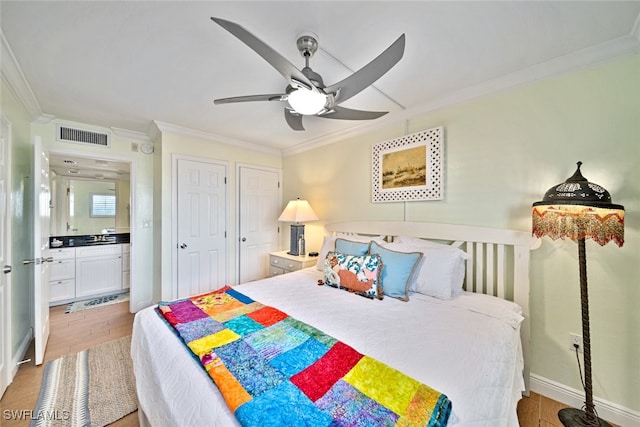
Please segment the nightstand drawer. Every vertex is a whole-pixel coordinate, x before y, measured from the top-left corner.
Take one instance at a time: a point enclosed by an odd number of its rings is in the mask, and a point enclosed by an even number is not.
[[[288,271],[294,271],[298,270],[302,268],[302,261],[296,261],[273,255],[271,255],[270,259],[270,263],[272,267],[276,267]]]
[[[278,267],[270,266],[269,275],[271,277],[284,274],[285,272],[285,270],[283,269]]]
[[[286,252],[288,251],[281,251],[277,252],[269,253],[270,261],[270,276],[296,271],[314,265],[317,263],[317,257],[301,256],[291,255]]]

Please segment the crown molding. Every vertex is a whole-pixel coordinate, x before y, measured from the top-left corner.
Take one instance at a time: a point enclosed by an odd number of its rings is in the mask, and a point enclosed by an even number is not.
[[[0,74],[3,81],[16,99],[25,109],[32,120],[41,120],[43,116],[47,120],[47,115],[44,115],[38,102],[36,97],[26,79],[16,58],[1,29],[0,30],[0,57],[3,59],[0,62]]]
[[[150,133],[156,138],[159,136],[155,135],[158,132],[162,133],[166,132],[210,141],[230,145],[234,147],[239,147],[254,151],[258,151],[279,156],[281,155],[281,150],[237,139],[215,134],[192,129],[164,122],[154,120],[153,125],[157,128],[157,132],[151,130]]]
[[[343,140],[349,137],[353,137],[395,123],[405,120],[409,121],[423,115],[445,108],[465,103],[482,97],[561,75],[567,73],[589,68],[627,56],[640,53],[640,14],[632,31],[629,35],[587,48],[493,79],[468,87],[444,97],[432,100],[419,106],[402,111],[388,114],[377,120],[334,133],[328,136],[309,140],[286,149],[282,150],[283,156],[289,156]]]
[[[141,132],[134,131],[126,129],[114,127],[109,127],[113,133],[117,136],[123,138],[138,140],[145,142],[151,142],[151,137],[145,133]]]

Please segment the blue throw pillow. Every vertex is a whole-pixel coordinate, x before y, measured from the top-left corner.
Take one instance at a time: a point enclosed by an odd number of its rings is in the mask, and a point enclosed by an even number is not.
[[[362,242],[352,241],[340,238],[337,238],[335,242],[335,252],[337,252],[348,255],[360,256],[361,255],[368,255],[370,242]]]
[[[385,295],[407,301],[409,300],[409,284],[411,279],[422,256],[422,252],[410,252],[412,253],[398,252],[384,248],[375,242],[371,242],[370,253],[381,255],[383,267],[381,275],[382,288]]]

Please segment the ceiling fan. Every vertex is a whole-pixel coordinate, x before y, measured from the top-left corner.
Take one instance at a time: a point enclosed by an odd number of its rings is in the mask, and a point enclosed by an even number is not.
[[[403,34],[382,53],[366,65],[341,81],[326,87],[321,77],[309,67],[309,60],[318,49],[318,41],[311,35],[303,35],[297,39],[297,48],[305,59],[305,67],[300,70],[277,52],[241,26],[233,22],[218,18],[212,17],[213,21],[221,26],[257,53],[279,72],[289,82],[284,93],[243,96],[215,99],[213,104],[221,104],[258,101],[278,101],[287,103],[284,108],[285,121],[294,130],[303,131],[302,117],[308,115],[324,118],[350,120],[372,120],[387,114],[387,112],[365,111],[346,108],[339,105],[365,89],[387,72],[403,57],[405,45],[405,35]]]

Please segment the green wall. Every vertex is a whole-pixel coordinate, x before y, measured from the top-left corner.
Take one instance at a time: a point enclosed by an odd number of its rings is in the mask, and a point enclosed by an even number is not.
[[[307,224],[307,249],[316,251],[320,247],[323,223],[354,219],[428,221],[531,230],[531,204],[541,199],[547,189],[571,176],[578,161],[583,161],[582,173],[586,178],[607,188],[615,201],[626,208],[626,241],[622,249],[612,244],[602,247],[588,240],[587,248],[591,317],[594,394],[598,397],[640,412],[640,312],[637,308],[640,302],[640,235],[640,54],[631,57],[516,88],[459,105],[441,109],[380,130],[284,158],[284,201],[298,196],[308,199],[321,221]],[[568,333],[581,333],[577,245],[570,241],[552,241],[545,238],[541,248],[532,253],[531,289],[533,374],[581,390],[575,355],[568,348]],[[444,201],[371,203],[371,147],[376,143],[437,126],[445,128]]]

